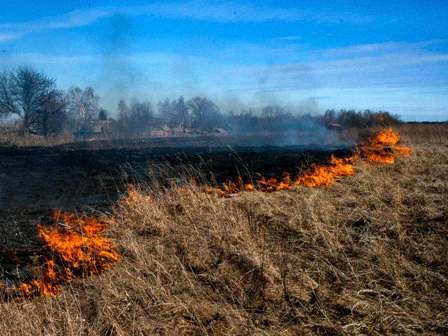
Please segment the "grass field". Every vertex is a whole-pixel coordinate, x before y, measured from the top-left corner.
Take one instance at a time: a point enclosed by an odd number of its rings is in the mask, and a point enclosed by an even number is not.
[[[356,175],[324,188],[300,187],[296,190],[271,193],[244,192],[230,198],[221,198],[193,190],[182,193],[146,189],[125,194],[107,217],[110,224],[110,235],[116,242],[123,259],[112,269],[99,275],[72,282],[60,296],[0,304],[0,329],[2,335],[144,335],[201,334],[246,335],[355,335],[414,334],[439,335],[448,333],[448,182],[448,127],[443,125],[407,125],[400,128],[403,142],[413,148],[414,155],[398,160],[396,164],[383,166],[358,164]]]

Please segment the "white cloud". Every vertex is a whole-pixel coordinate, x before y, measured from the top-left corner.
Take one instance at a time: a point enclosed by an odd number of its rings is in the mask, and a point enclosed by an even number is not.
[[[5,35],[10,37],[9,40],[21,37],[21,36],[35,32],[56,29],[81,27],[92,24],[98,20],[113,15],[113,12],[109,10],[89,10],[85,11],[74,11],[58,16],[40,19],[40,20],[31,21],[16,23],[0,23],[0,36]]]

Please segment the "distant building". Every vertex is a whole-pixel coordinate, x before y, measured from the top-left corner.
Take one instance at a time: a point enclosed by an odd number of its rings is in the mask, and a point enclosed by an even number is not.
[[[167,137],[172,135],[172,132],[168,130],[165,130],[161,129],[163,130],[153,130],[150,132],[150,136],[153,137]]]
[[[227,136],[229,135],[228,131],[224,130],[226,129],[220,128],[214,128],[212,132],[213,135],[222,136]]]
[[[113,129],[115,120],[111,119],[106,120],[94,120],[83,126],[79,129],[73,133],[76,139],[81,140],[86,140],[105,137],[112,134]]]
[[[327,128],[331,130],[342,130],[342,125],[341,125],[337,123],[332,123],[328,124]]]

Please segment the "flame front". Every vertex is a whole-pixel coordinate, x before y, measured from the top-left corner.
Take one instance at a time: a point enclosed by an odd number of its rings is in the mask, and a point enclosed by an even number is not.
[[[34,272],[32,279],[16,286],[8,287],[0,282],[0,298],[21,297],[30,298],[36,296],[53,296],[59,294],[63,285],[69,282],[75,277],[97,274],[103,270],[111,268],[120,258],[112,241],[103,235],[108,226],[101,220],[84,216],[78,217],[71,213],[55,211],[52,216],[55,224],[51,226],[38,225],[38,235],[42,241],[47,252],[46,257],[41,258],[41,264],[33,268],[39,270]],[[251,191],[271,192],[291,189],[300,186],[314,187],[319,186],[328,186],[346,176],[351,176],[355,174],[355,165],[357,160],[361,158],[364,162],[379,164],[393,164],[398,157],[411,155],[412,148],[396,144],[400,141],[400,135],[389,128],[378,133],[363,144],[358,145],[357,151],[350,156],[339,158],[333,155],[325,165],[314,164],[306,171],[294,179],[286,172],[281,179],[260,176],[253,182],[248,182],[239,177],[234,182],[230,181],[215,188],[204,185],[203,190],[208,193],[215,193],[222,197],[242,191]],[[142,195],[132,186],[128,187],[128,198],[132,201],[139,201],[152,202],[152,197]],[[180,187],[177,191],[181,192],[185,189]],[[197,185],[197,181],[192,181],[192,185]]]
[[[339,179],[344,176],[350,176],[355,174],[355,169],[354,165],[355,161],[355,156],[344,158],[336,158],[333,154],[330,159],[329,165],[313,165],[310,170],[311,171],[306,172],[300,176],[298,178],[294,184],[296,186],[301,185],[310,187],[319,186],[326,186],[331,185],[335,181]]]
[[[381,131],[374,136],[371,140],[371,146],[379,147],[388,146],[392,146],[396,144],[397,144],[400,139],[400,137],[398,133],[394,132],[391,128],[388,128],[382,131]]]
[[[278,179],[273,177],[269,178],[262,176],[257,179],[254,183],[248,182],[243,182],[242,178],[238,177],[236,182],[231,181],[214,188],[207,186],[203,190],[208,193],[217,193],[220,197],[243,191],[251,191],[270,192],[293,189],[299,186],[315,187],[324,186],[328,186],[339,180],[345,176],[351,176],[355,174],[355,167],[356,161],[360,158],[368,163],[383,164],[393,164],[398,157],[412,155],[412,149],[405,146],[397,145],[400,139],[400,135],[389,128],[379,132],[365,143],[359,144],[355,153],[347,157],[338,158],[332,154],[327,164],[313,164],[308,170],[301,174],[296,179],[292,179],[289,173],[284,173],[283,179]]]

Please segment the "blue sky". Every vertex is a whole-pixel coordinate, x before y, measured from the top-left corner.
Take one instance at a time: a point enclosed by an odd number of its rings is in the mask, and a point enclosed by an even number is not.
[[[215,100],[225,109],[274,103],[293,106],[303,112],[315,112],[330,108],[385,109],[401,115],[405,120],[448,120],[448,1],[192,1],[173,2],[125,1],[12,1],[0,0],[0,70],[9,70],[24,64],[30,65],[57,79],[58,86],[65,88],[92,85],[102,97],[102,104],[113,111],[119,98],[149,99],[154,103],[165,97],[207,95]]]

